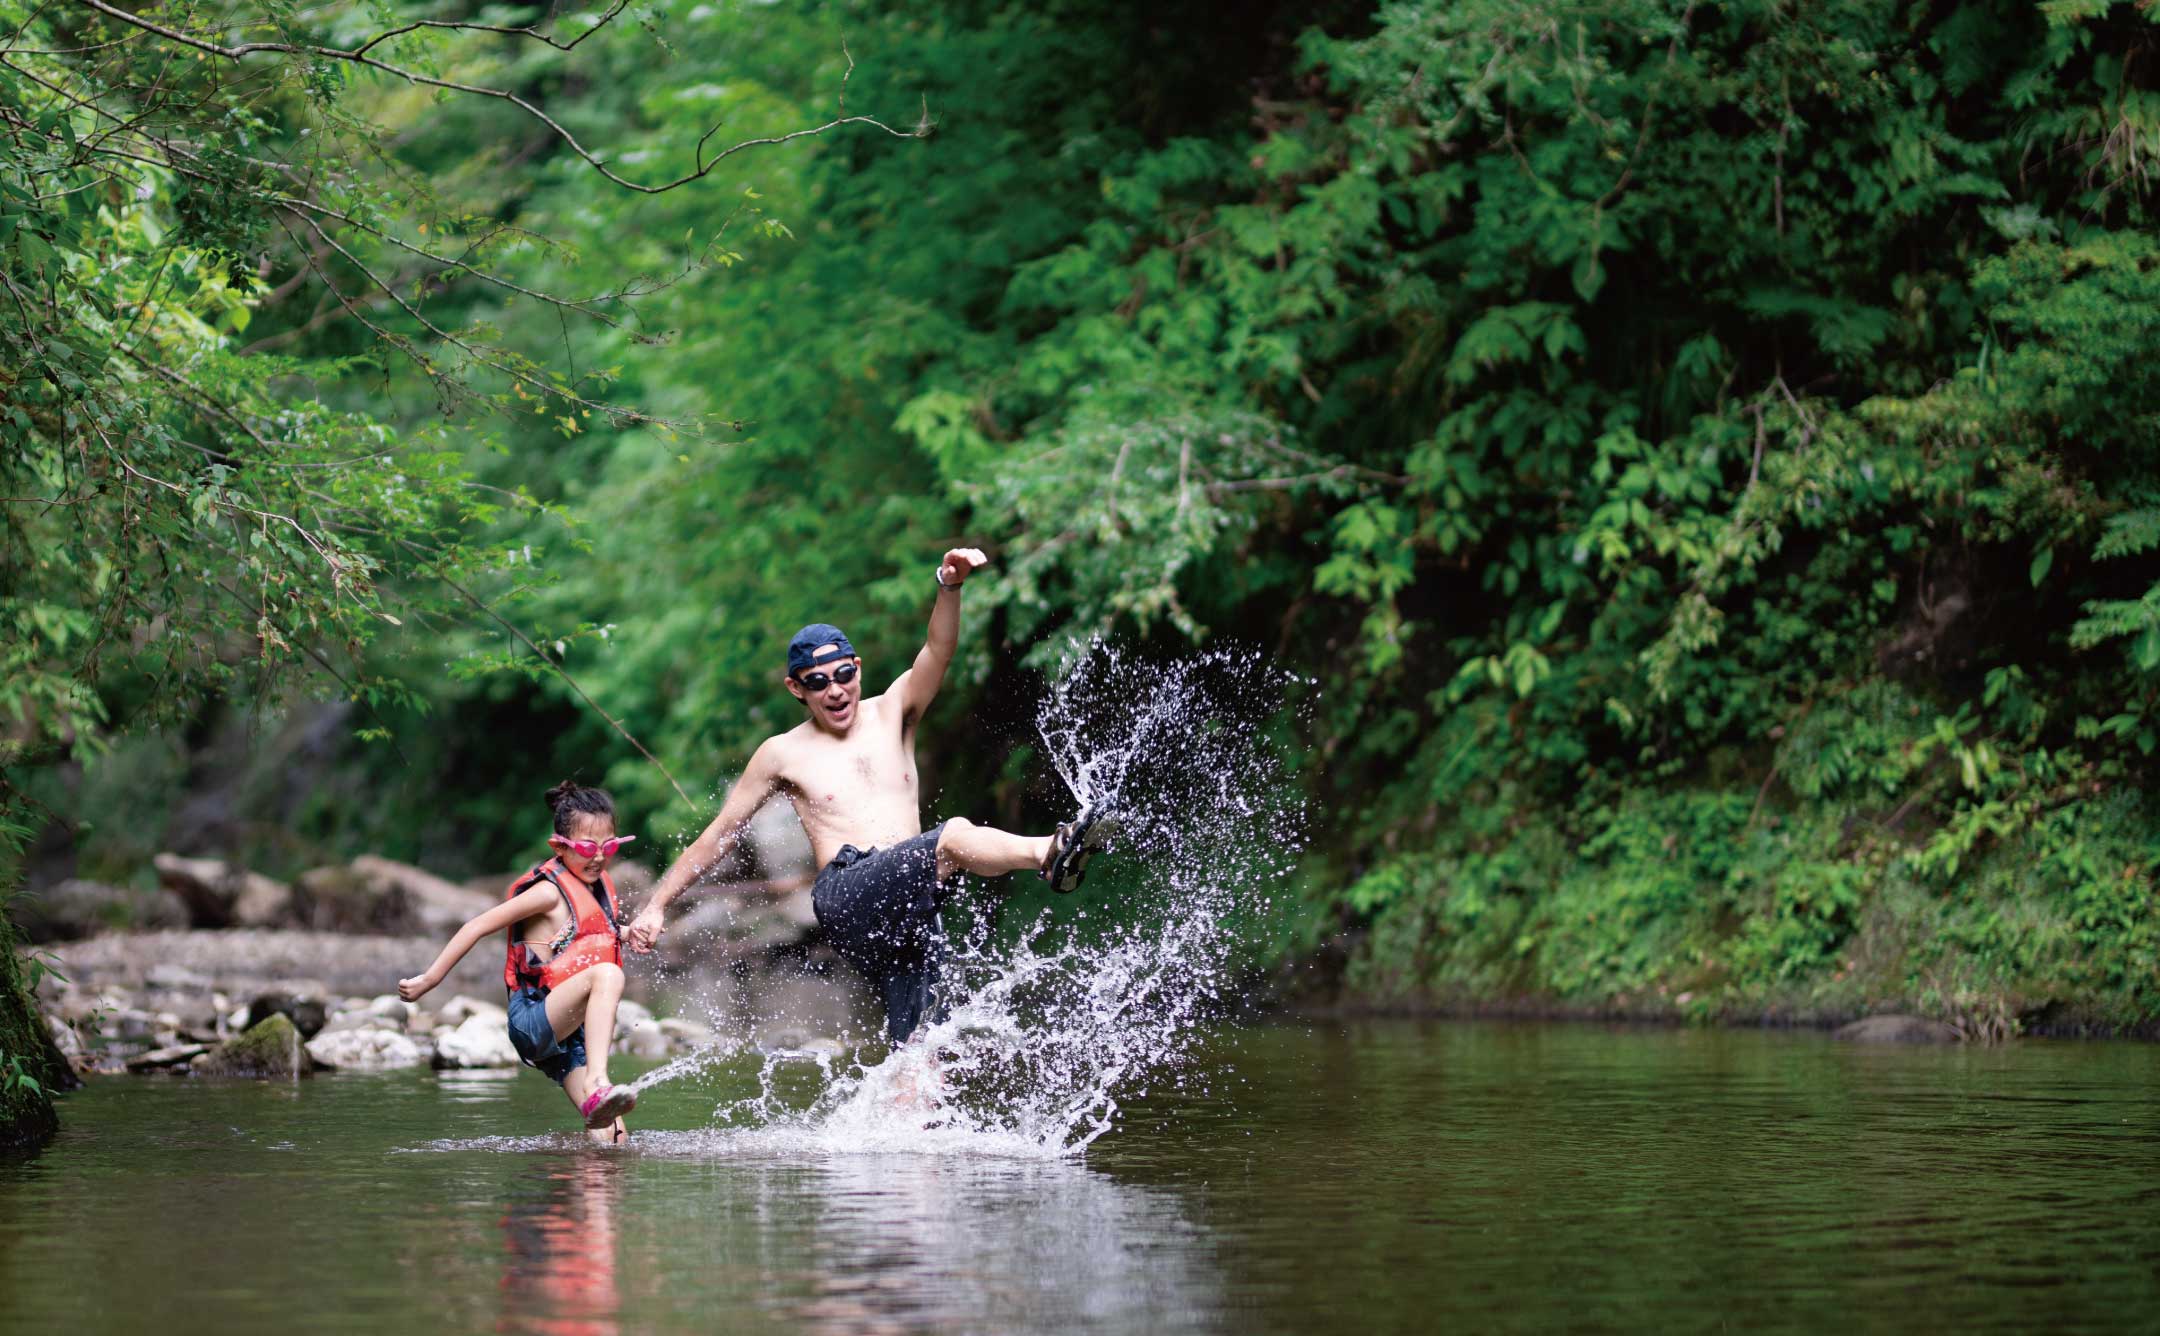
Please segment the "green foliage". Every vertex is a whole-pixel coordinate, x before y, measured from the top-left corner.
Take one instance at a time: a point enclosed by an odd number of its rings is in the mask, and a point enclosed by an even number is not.
[[[62,323],[24,324],[11,349],[45,384],[9,440],[12,502],[7,697],[48,751],[108,736],[183,668],[192,691],[266,693],[303,643],[328,659],[410,758],[345,760],[381,791],[384,839],[419,830],[498,865],[530,840],[524,810],[557,769],[605,780],[655,837],[696,829],[752,743],[796,717],[774,679],[794,625],[841,621],[884,682],[919,644],[933,558],[964,538],[994,551],[924,755],[934,804],[1012,825],[1055,801],[1015,748],[1037,680],[1073,637],[1113,633],[1167,654],[1207,638],[1252,641],[1322,688],[1301,746],[1326,831],[1314,901],[1365,943],[1353,975],[1372,991],[1635,1001],[1693,1013],[1830,1012],[1904,998],[1988,1030],[2061,999],[2119,1020],[2150,1015],[2152,780],[2160,732],[2160,258],[2150,192],[2160,101],[2144,84],[2155,19],[2135,5],[1399,0],[1365,11],[1283,8],[1229,34],[1209,14],[1084,2],[806,8],[654,0],[631,33],[577,46],[421,30],[383,49],[419,67],[538,91],[584,143],[637,144],[607,166],[661,180],[704,165],[700,135],[778,136],[847,108],[923,108],[930,137],[906,144],[854,125],[656,195],[625,190],[499,100],[456,99],[346,63],[283,65],[274,94],[193,118],[188,158],[121,190],[83,153],[92,118],[34,84],[11,85],[6,274]],[[270,144],[388,165],[311,213],[260,162]],[[270,250],[272,279],[318,247],[333,230],[327,277],[377,286],[360,320],[234,262]],[[183,393],[155,397],[162,367],[226,396],[272,451]],[[337,6],[294,20],[348,40],[372,13]],[[586,697],[684,777],[688,805]],[[55,77],[106,79],[106,65],[46,58]],[[442,407],[485,409],[486,431],[440,425]],[[473,588],[518,629],[455,609]]]

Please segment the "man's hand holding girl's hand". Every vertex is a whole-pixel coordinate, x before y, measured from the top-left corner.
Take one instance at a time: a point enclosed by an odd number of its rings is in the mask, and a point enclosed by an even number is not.
[[[665,930],[664,917],[658,907],[651,907],[641,912],[633,921],[625,935],[633,952],[644,953],[654,950]]]

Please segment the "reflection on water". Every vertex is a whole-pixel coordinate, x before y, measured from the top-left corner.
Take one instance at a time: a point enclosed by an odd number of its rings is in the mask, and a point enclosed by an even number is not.
[[[613,1336],[619,1329],[620,1298],[616,1278],[618,1241],[616,1215],[622,1188],[623,1166],[618,1156],[595,1154],[557,1158],[546,1173],[546,1188],[538,1201],[513,1200],[501,1221],[504,1259],[501,1282],[503,1320],[498,1330],[539,1332],[552,1336]]]
[[[586,1154],[553,1139],[484,1139],[441,1148],[451,1154],[510,1153],[542,1164],[538,1195],[520,1197],[502,1217],[501,1330],[568,1336],[610,1336],[623,1316],[618,1274],[680,1264],[671,1244],[693,1236],[709,1242],[717,1266],[665,1300],[688,1317],[706,1303],[742,1315],[745,1308],[783,1328],[816,1332],[1198,1329],[1221,1307],[1213,1275],[1201,1266],[1205,1242],[1173,1193],[1124,1185],[1076,1161],[956,1153],[844,1154],[778,1158],[758,1133],[647,1132],[631,1152]],[[697,1202],[639,1202],[624,1217],[624,1188],[650,1159],[694,1164],[704,1189]]]
[[[779,1311],[814,1332],[1067,1330],[1154,1331],[1193,1329],[1218,1308],[1211,1277],[1195,1265],[1197,1231],[1170,1195],[1127,1187],[1081,1165],[1063,1161],[974,1160],[953,1156],[834,1156],[809,1169],[778,1163],[747,1165],[730,1180],[764,1215],[803,1223],[807,1254],[794,1260],[808,1291],[777,1304]]]

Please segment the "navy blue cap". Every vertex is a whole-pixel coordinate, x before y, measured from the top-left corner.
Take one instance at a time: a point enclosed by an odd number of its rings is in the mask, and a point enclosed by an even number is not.
[[[805,626],[794,635],[789,644],[787,655],[787,671],[791,675],[822,662],[855,657],[855,652],[846,635],[835,626],[820,623]]]

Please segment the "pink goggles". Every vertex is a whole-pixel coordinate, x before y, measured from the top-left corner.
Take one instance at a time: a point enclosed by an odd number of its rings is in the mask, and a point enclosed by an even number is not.
[[[623,845],[637,838],[633,835],[611,837],[603,841],[584,839],[575,840],[559,835],[549,835],[547,843],[554,849],[588,859],[604,858],[611,856]]]

